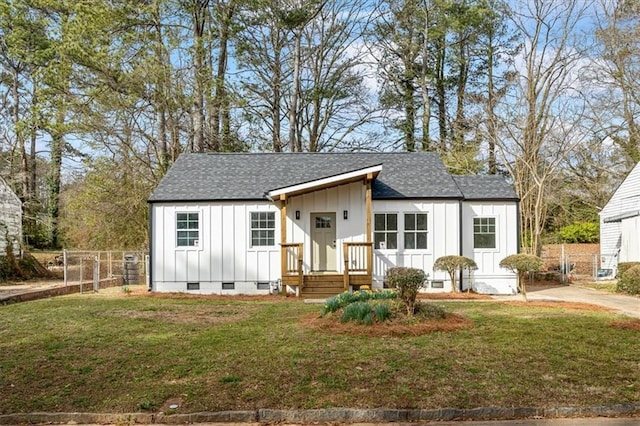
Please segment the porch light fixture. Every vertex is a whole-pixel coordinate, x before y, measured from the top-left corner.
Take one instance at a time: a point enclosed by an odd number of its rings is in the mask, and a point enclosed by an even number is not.
[[[348,212],[349,211],[345,210],[343,212],[343,218],[344,220],[348,220]]]
[[[295,213],[295,219],[298,220],[300,219],[300,210],[296,210]]]

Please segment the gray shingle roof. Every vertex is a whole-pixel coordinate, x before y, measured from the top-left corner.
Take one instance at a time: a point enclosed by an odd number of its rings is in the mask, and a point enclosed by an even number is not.
[[[518,200],[518,196],[512,186],[506,182],[504,178],[498,175],[473,175],[471,176],[453,176],[453,178],[464,195],[465,200]]]
[[[190,153],[181,155],[159,184],[150,198],[149,202],[182,201],[263,200],[267,191],[316,180],[368,167],[382,164],[382,170],[372,185],[373,199],[416,198],[463,198],[463,193],[435,153],[222,153]],[[498,187],[494,192],[504,195]]]

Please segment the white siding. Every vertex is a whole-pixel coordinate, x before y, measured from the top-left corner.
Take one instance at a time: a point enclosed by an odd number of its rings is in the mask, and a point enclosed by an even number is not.
[[[194,290],[189,292],[208,294],[268,294],[268,290],[257,290],[257,282],[273,282],[280,278],[280,228],[279,209],[274,205],[266,201],[240,204],[228,203],[188,204],[179,205],[159,204],[152,204],[152,269],[153,289],[157,291],[174,292],[187,292],[187,282],[200,283],[200,290]],[[274,212],[275,222],[275,245],[267,247],[251,247],[249,231],[250,221],[250,212],[269,211]],[[176,212],[199,212],[199,243],[197,247],[176,247]],[[235,282],[235,290],[222,290],[222,282]]]
[[[287,207],[287,241],[293,243],[304,243],[304,270],[307,274],[311,269],[311,213],[336,213],[336,267],[339,272],[343,272],[343,242],[361,242],[366,241],[365,234],[366,230],[365,213],[365,187],[361,181],[332,188],[321,190],[290,198]],[[300,219],[295,219],[295,211],[300,211]],[[346,209],[349,219],[343,219],[343,213]]]
[[[499,294],[517,294],[517,283],[515,274],[499,267],[500,261],[508,255],[516,254],[518,250],[517,221],[517,210],[515,202],[463,202],[463,255],[474,260],[479,268],[472,273],[471,282],[473,290],[480,293]],[[473,226],[475,217],[490,217],[495,218],[496,228],[496,249],[474,249],[474,230]],[[464,278],[468,281],[467,274],[466,272]]]
[[[622,220],[621,225],[621,243],[619,259],[620,262],[633,262],[640,261],[640,216],[636,216],[634,217]]]
[[[616,270],[619,258],[622,241],[622,232],[620,222],[604,223],[605,219],[631,211],[636,210],[640,210],[640,162],[632,170],[614,193],[609,201],[600,213],[600,242],[601,264],[601,268]],[[637,233],[634,238],[640,238]]]
[[[388,268],[396,266],[404,266],[422,269],[428,274],[429,281],[434,280],[441,280],[445,282],[444,289],[438,289],[433,291],[451,291],[451,284],[446,273],[433,270],[433,263],[439,256],[459,254],[459,203],[455,201],[436,201],[404,200],[400,201],[386,200],[373,200],[373,213],[396,213],[398,217],[398,248],[394,250],[374,248],[374,287],[381,288]],[[428,225],[427,250],[405,250],[404,245],[404,213],[413,213],[424,212],[428,214]]]

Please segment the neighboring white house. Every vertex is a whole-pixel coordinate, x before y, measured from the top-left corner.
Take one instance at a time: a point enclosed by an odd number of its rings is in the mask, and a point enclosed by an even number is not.
[[[477,261],[478,270],[463,273],[461,285],[482,293],[513,294],[517,292],[515,275],[499,267],[500,259],[518,252],[518,198],[512,187],[500,176],[451,176],[435,153],[232,153],[228,154],[182,154],[150,197],[150,290],[164,292],[190,292],[206,294],[265,294],[279,286],[299,292],[305,297],[322,297],[366,284],[381,289],[388,267],[409,266],[422,269],[429,275],[425,291],[451,291],[451,285],[446,273],[432,270],[434,261],[443,255],[463,255]]]
[[[18,196],[14,193],[8,184],[0,177],[0,256],[5,254],[7,238],[13,243],[14,254],[18,255],[20,248],[20,244],[22,240],[22,203]]]
[[[609,201],[600,212],[600,236],[601,268],[610,276],[616,276],[618,262],[640,261],[640,163],[633,168],[629,174],[616,190]]]

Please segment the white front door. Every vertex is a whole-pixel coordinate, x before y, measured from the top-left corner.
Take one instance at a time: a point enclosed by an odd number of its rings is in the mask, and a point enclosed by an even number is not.
[[[312,271],[336,271],[336,213],[311,213],[311,229],[312,251]]]

